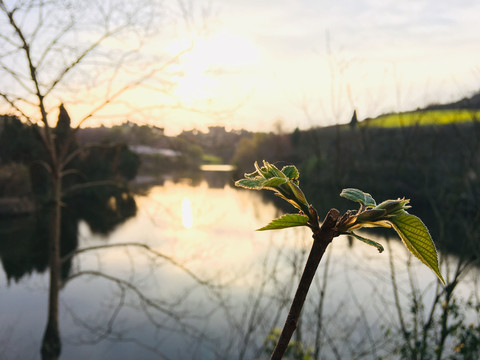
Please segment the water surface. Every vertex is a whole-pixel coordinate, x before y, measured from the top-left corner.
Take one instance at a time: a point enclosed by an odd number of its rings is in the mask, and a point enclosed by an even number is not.
[[[271,329],[282,325],[311,244],[311,237],[307,229],[300,228],[267,232],[254,232],[282,213],[256,191],[241,191],[221,183],[194,182],[186,179],[182,181],[167,181],[136,197],[137,214],[105,234],[95,233],[85,221],[80,221],[78,228],[78,248],[97,247],[74,257],[69,273],[73,278],[66,283],[61,293],[60,325],[63,344],[62,359],[250,359],[261,356],[262,344]],[[301,326],[304,343],[312,343],[319,322],[333,340],[324,339],[326,359],[334,344],[347,353],[360,344],[378,355],[382,351],[371,346],[381,337],[384,324],[395,326],[391,276],[393,263],[397,282],[408,284],[413,279],[421,289],[426,289],[424,298],[427,303],[432,296],[436,277],[418,261],[410,257],[400,242],[377,237],[387,248],[381,255],[372,247],[340,236],[330,246],[320,267],[308,298]],[[5,272],[0,276],[0,359],[38,359],[40,344],[46,320],[48,288],[48,273],[33,270],[16,281],[8,278]],[[459,290],[463,297],[469,296],[476,276],[474,271]],[[408,286],[402,286],[402,303],[408,307]]]

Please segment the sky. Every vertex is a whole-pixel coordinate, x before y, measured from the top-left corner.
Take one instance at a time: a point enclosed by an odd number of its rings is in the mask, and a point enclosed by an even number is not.
[[[387,1],[383,0],[357,1],[338,0],[334,1],[285,0],[275,1],[230,1],[219,3],[219,32],[225,37],[232,37],[230,53],[239,52],[233,72],[221,78],[219,85],[227,94],[229,90],[245,94],[246,101],[229,121],[232,127],[244,126],[264,128],[266,124],[282,123],[285,128],[314,126],[348,122],[355,108],[360,119],[391,111],[411,110],[435,102],[451,101],[470,95],[480,88],[480,24],[477,17],[480,12],[480,3],[473,1]]]
[[[241,0],[190,0],[178,1],[192,13],[185,23],[172,25],[172,37],[165,30],[172,24],[164,23],[156,38],[142,49],[144,59],[155,58],[158,48],[173,54],[192,46],[169,70],[176,75],[169,77],[168,97],[146,93],[146,88],[128,91],[128,98],[136,103],[137,113],[113,106],[88,120],[85,125],[111,124],[127,120],[151,123],[164,128],[167,134],[173,135],[193,128],[204,131],[208,126],[219,125],[232,129],[244,128],[255,131],[283,130],[290,131],[296,127],[305,128],[349,122],[355,108],[360,120],[389,112],[411,110],[433,103],[454,101],[480,90],[480,2],[472,0],[407,0],[401,1],[379,0]],[[67,106],[73,118],[81,118],[88,111],[78,102],[71,101]],[[166,98],[174,98],[181,106],[150,112],[146,110],[163,103]],[[119,50],[130,39],[122,38],[122,42],[108,42],[111,53]],[[129,79],[127,71],[122,75],[114,74],[116,79]],[[102,71],[93,72],[90,77],[102,77]]]

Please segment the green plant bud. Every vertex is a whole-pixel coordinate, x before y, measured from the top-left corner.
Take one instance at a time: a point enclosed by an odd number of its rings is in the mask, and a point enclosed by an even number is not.
[[[408,199],[399,199],[395,200],[387,200],[381,203],[374,208],[376,210],[380,209],[384,209],[386,212],[385,216],[392,215],[394,215],[406,209],[410,208],[411,207],[406,204],[408,204],[410,200]]]
[[[267,172],[265,176],[268,178],[269,177],[278,177],[287,179],[286,175],[281,172],[275,165],[271,164],[264,160],[263,163],[264,163],[264,167],[262,167],[262,169],[265,168]]]
[[[266,169],[264,168],[260,168],[257,162],[255,161],[254,165],[256,170],[256,173],[258,173],[258,175],[264,178],[266,178],[265,173],[266,175]]]
[[[357,222],[361,223],[365,222],[369,222],[381,220],[387,214],[387,210],[374,208],[375,209],[368,209],[360,213],[357,217]]]
[[[353,227],[357,226],[356,225],[357,216],[355,214],[353,210],[349,210],[345,213],[344,213],[342,217],[338,220],[337,225],[337,230],[341,233],[345,233]]]

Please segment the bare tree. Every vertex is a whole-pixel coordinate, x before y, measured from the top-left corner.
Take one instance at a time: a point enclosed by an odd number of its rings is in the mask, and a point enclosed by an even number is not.
[[[182,105],[171,96],[174,76],[179,74],[174,66],[189,46],[174,53],[161,53],[156,46],[161,47],[164,43],[149,43],[160,31],[179,19],[191,23],[191,18],[186,17],[187,8],[181,1],[181,9],[176,13],[175,8],[156,0],[124,1],[103,1],[91,0],[83,1],[27,0],[0,0],[0,76],[2,80],[0,87],[0,110],[14,114],[34,126],[48,156],[42,165],[48,170],[51,187],[49,201],[51,205],[49,255],[50,278],[48,316],[41,352],[44,359],[57,359],[62,351],[58,323],[59,291],[61,287],[60,228],[62,213],[63,178],[71,173],[66,168],[81,150],[72,150],[75,132],[86,121],[93,118],[103,120],[105,115],[114,116],[111,109],[124,114],[133,111],[138,112],[140,99],[129,99],[131,88],[143,90],[143,95],[153,90],[159,99],[157,108],[178,108]],[[74,128],[66,133],[61,140],[53,130],[52,121],[57,114],[57,110],[63,102],[75,110]]]

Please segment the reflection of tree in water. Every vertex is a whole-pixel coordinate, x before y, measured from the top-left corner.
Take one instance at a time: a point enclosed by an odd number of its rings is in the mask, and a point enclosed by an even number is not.
[[[24,217],[12,219],[5,219],[1,221],[1,234],[2,240],[0,243],[0,256],[5,273],[9,282],[12,280],[18,281],[25,275],[29,274],[33,271],[44,272],[48,266],[48,256],[47,249],[48,235],[41,227],[42,222],[37,222],[33,215],[28,217]],[[37,225],[39,229],[36,231]]]
[[[120,188],[108,187],[101,191],[96,191],[83,197],[73,198],[70,210],[77,219],[86,221],[92,231],[98,233],[105,235],[112,231],[115,227],[136,214],[136,205],[132,194],[128,190]]]
[[[69,153],[78,155],[65,162],[63,185],[60,256],[64,256],[78,248],[78,223],[82,220],[86,221],[94,233],[108,234],[117,225],[136,214],[136,206],[132,194],[122,184],[135,177],[139,166],[139,157],[128,150],[126,144],[98,144],[80,148],[70,126],[70,118],[64,106],[61,104],[56,127],[52,129],[55,135],[55,145],[60,149],[64,145]],[[8,219],[0,224],[3,240],[0,246],[0,255],[8,280],[19,280],[25,275],[34,271],[43,272],[49,267],[49,242],[52,237],[51,219],[53,211],[51,198],[53,189],[50,172],[45,165],[48,161],[48,156],[42,149],[40,140],[35,135],[36,126],[23,124],[17,117],[2,117],[4,126],[0,136],[2,147],[0,153],[2,160],[23,164],[30,168],[30,179],[31,189],[26,194],[34,197],[40,208],[33,216]],[[66,260],[61,266],[62,280],[68,276],[71,260]]]
[[[85,221],[93,232],[105,235],[112,231],[115,227],[136,214],[136,205],[132,194],[126,190],[118,187],[102,187],[81,196],[73,197],[67,200],[62,212],[61,237],[61,253],[62,257],[76,250],[78,246],[78,226],[81,221]],[[49,222],[49,210],[48,206],[39,211],[34,215],[3,220],[0,224],[2,240],[0,244],[0,256],[8,281],[14,280],[18,282],[22,277],[35,271],[42,273],[48,268],[48,243],[50,235]],[[71,258],[62,263],[62,280],[68,276],[71,266]]]

